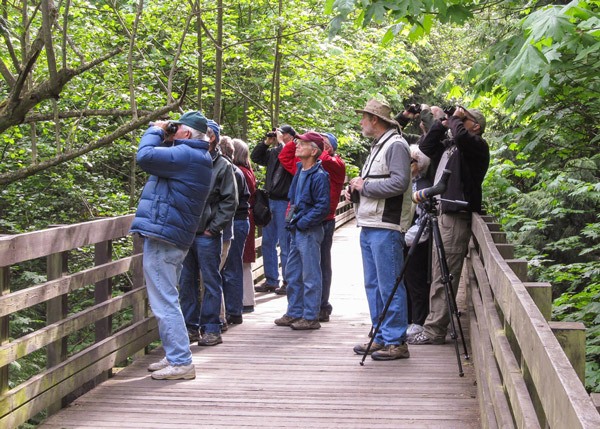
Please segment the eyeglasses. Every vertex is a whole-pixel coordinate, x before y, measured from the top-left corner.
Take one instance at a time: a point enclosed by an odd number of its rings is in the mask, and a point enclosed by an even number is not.
[[[297,139],[294,139],[294,143],[297,145],[299,144],[310,145],[313,147],[318,149],[318,147],[314,142],[310,141],[306,141],[299,139],[295,138]]]

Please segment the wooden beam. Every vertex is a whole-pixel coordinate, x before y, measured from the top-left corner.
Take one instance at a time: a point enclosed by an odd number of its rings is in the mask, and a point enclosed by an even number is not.
[[[580,322],[550,322],[549,324],[559,343],[563,349],[583,385],[585,385],[585,375],[586,349],[585,345],[586,341],[585,334],[586,328],[584,324]]]
[[[547,321],[551,319],[552,307],[552,288],[550,283],[544,282],[527,282],[523,284],[534,302],[540,311],[543,316]]]

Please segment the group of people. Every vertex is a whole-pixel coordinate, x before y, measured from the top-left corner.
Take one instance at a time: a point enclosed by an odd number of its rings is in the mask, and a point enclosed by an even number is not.
[[[458,107],[449,115],[440,107],[422,105],[419,114],[406,110],[393,118],[389,106],[376,100],[370,100],[362,111],[361,127],[364,136],[373,139],[368,157],[358,177],[352,179],[345,198],[354,201],[357,224],[362,227],[360,238],[366,294],[373,326],[380,326],[371,342],[354,346],[354,352],[358,354],[370,353],[373,360],[390,360],[410,357],[408,345],[444,344],[451,315],[449,310],[437,253],[429,251],[427,240],[419,240],[414,258],[408,261],[404,277],[400,279],[408,242],[416,237],[412,233],[420,218],[414,214],[420,208],[411,202],[412,193],[439,181],[445,169],[451,170],[451,175],[446,189],[439,197],[438,222],[454,293],[456,292],[471,232],[471,212],[481,212],[482,183],[489,164],[489,148],[482,136],[486,124],[485,117],[477,110]],[[408,135],[403,133],[404,126],[417,117],[422,131],[421,135]],[[426,278],[431,267],[431,284]],[[384,307],[389,300],[389,309],[383,314]],[[467,205],[457,204],[452,201],[465,201]],[[410,147],[407,140],[415,143]]]
[[[254,292],[273,292],[287,296],[287,311],[273,323],[297,330],[319,329],[332,313],[330,298],[332,276],[331,249],[335,224],[335,213],[341,193],[355,204],[356,221],[359,227],[365,289],[373,327],[378,325],[387,300],[394,296],[369,349],[365,343],[353,347],[356,354],[370,353],[374,360],[409,358],[408,344],[439,344],[444,343],[449,317],[435,253],[431,264],[429,245],[422,239],[403,279],[395,288],[404,260],[409,236],[418,221],[418,208],[411,200],[411,193],[438,181],[445,167],[453,172],[443,199],[467,200],[469,207],[455,207],[442,201],[439,223],[455,290],[469,238],[471,212],[481,210],[481,186],[489,161],[489,150],[482,136],[486,120],[479,111],[459,108],[449,117],[440,108],[425,106],[418,116],[406,110],[393,119],[389,105],[371,99],[363,109],[357,109],[363,136],[372,139],[369,155],[359,175],[343,190],[346,164],[336,152],[338,143],[334,134],[311,131],[299,135],[290,124],[271,131],[251,152],[244,141],[220,135],[220,126],[197,111],[187,112],[176,122],[157,121],[143,134],[137,154],[138,165],[149,174],[131,229],[145,238],[143,264],[149,301],[157,322],[166,357],[148,366],[154,379],[195,379],[195,369],[191,362],[190,343],[197,341],[199,346],[212,346],[222,343],[221,331],[229,324],[242,324],[243,314],[254,310]],[[252,206],[257,183],[250,162],[266,167],[265,186],[272,218],[262,231],[262,252],[265,283],[253,286],[251,264],[255,258]],[[423,133],[415,136],[402,133],[403,127],[417,116]],[[428,265],[432,265],[430,293],[427,276]]]

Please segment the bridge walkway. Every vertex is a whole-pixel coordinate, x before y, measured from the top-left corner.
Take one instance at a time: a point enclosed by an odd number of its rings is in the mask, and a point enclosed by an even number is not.
[[[315,331],[297,331],[273,325],[273,320],[286,312],[286,298],[272,294],[262,294],[257,297],[256,312],[244,315],[244,323],[231,327],[223,336],[224,344],[206,348],[192,346],[193,362],[197,369],[197,379],[185,381],[153,381],[146,369],[148,364],[161,358],[163,354],[160,348],[141,358],[45,421],[40,428],[183,428],[216,427],[307,428],[480,428],[480,415],[472,364],[463,360],[465,376],[459,378],[453,343],[440,346],[411,346],[411,359],[377,363],[368,357],[363,367],[359,365],[360,357],[352,353],[353,345],[365,341],[370,327],[367,304],[364,294],[358,228],[351,222],[336,231],[334,239],[332,303],[334,310],[330,321]],[[469,324],[463,320],[463,329]]]

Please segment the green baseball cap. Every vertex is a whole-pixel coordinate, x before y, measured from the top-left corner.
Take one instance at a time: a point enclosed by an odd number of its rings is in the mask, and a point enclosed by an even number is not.
[[[174,121],[174,123],[183,124],[187,126],[203,133],[206,133],[207,129],[207,118],[199,111],[190,111],[185,113],[180,117],[178,121]]]

